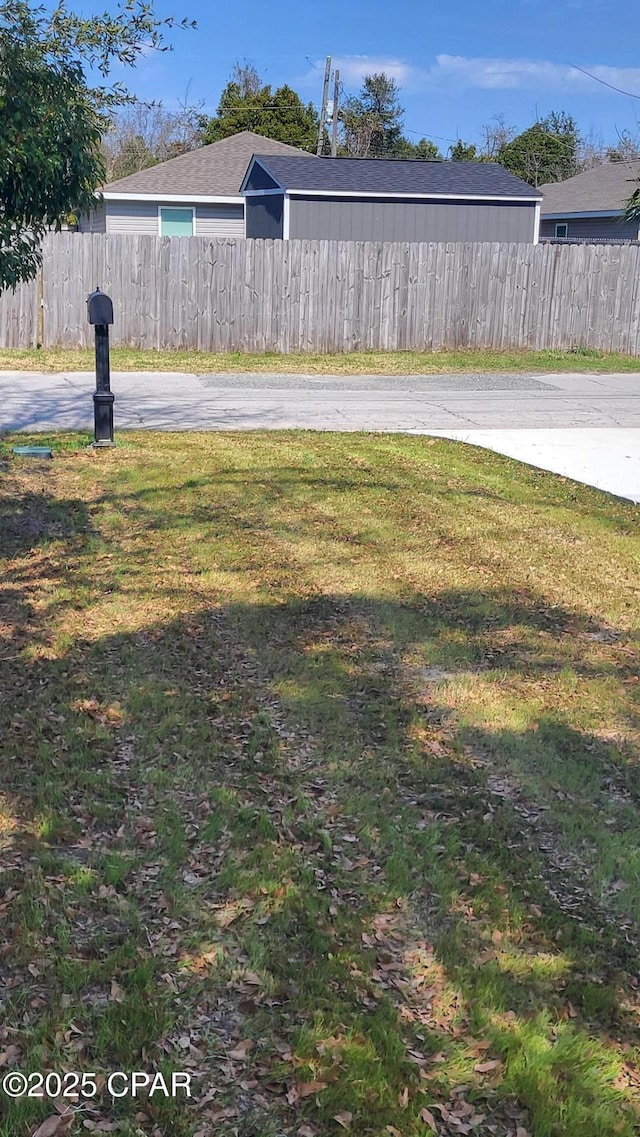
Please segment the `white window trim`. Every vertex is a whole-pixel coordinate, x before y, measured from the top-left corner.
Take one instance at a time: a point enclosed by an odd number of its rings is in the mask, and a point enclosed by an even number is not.
[[[197,235],[196,230],[196,210],[194,206],[185,205],[177,206],[168,205],[165,203],[158,204],[158,235],[162,237],[162,210],[165,208],[179,208],[185,211],[190,210],[192,214],[192,232],[191,236]]]
[[[232,196],[218,195],[177,194],[153,193],[129,193],[104,190],[105,191],[96,191],[96,197],[108,201],[139,201],[160,202],[167,205],[182,203],[186,200],[199,204],[225,204],[242,205],[243,198],[241,194]]]
[[[554,228],[554,239],[564,239],[568,238],[568,230],[569,228],[567,220],[562,222],[556,222]],[[564,227],[565,231],[563,235],[558,234],[558,227]]]
[[[283,231],[282,236],[283,240],[289,240],[290,228],[290,206],[291,200],[289,194],[285,192],[283,202]]]

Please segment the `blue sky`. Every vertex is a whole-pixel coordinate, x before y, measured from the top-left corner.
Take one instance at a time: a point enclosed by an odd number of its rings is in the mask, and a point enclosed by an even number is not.
[[[609,84],[640,95],[640,38],[637,0],[543,0],[411,0],[245,0],[235,3],[204,0],[155,0],[157,13],[197,19],[198,30],[172,32],[173,52],[147,55],[126,81],[140,97],[161,99],[171,107],[188,92],[190,102],[202,100],[212,113],[235,60],[249,60],[272,86],[288,83],[306,100],[320,103],[324,57],[331,54],[347,92],[356,92],[364,74],[382,70],[397,78],[405,111],[405,131],[410,138],[430,137],[444,150],[457,137],[479,142],[483,125],[499,114],[519,130],[553,109],[573,113],[582,132],[612,143],[623,129],[640,135],[640,99],[619,94],[572,67],[581,67]],[[97,2],[81,5],[84,12],[105,7]]]

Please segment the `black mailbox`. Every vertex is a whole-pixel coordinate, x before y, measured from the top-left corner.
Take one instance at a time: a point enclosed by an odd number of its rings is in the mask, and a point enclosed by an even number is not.
[[[114,321],[112,299],[97,287],[87,298],[87,315],[89,324],[94,326],[96,373],[96,390],[94,394],[94,445],[98,447],[114,446],[114,435],[113,412],[114,396],[110,388],[109,327]]]
[[[90,325],[111,325],[114,321],[112,299],[98,288],[87,297],[88,321]]]

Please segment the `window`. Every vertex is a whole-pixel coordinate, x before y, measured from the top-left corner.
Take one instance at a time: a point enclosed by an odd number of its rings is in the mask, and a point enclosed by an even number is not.
[[[555,238],[568,238],[568,223],[557,223],[555,226]]]
[[[195,227],[195,210],[191,207],[185,208],[159,207],[160,236],[193,236]]]

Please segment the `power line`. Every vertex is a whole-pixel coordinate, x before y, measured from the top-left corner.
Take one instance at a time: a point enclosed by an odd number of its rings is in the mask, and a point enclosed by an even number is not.
[[[576,65],[570,63],[567,65],[605,86],[621,94],[631,98],[640,100],[640,95],[624,90],[612,84],[584,69]]]

